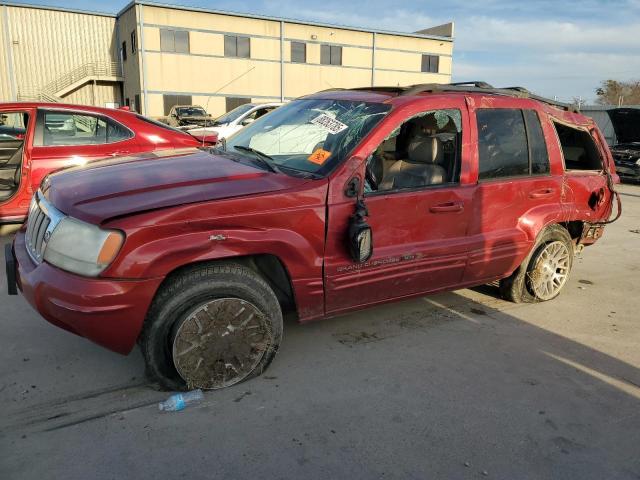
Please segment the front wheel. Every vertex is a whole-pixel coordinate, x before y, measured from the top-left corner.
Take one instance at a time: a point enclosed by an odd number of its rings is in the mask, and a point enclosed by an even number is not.
[[[166,389],[181,390],[196,388],[218,389],[230,386],[258,375],[264,371],[274,358],[282,338],[282,313],[276,296],[264,279],[249,268],[236,264],[220,264],[195,267],[185,271],[172,279],[159,291],[148,314],[140,340],[140,345],[145,359],[148,375]]]
[[[500,281],[500,292],[502,297],[515,303],[547,301],[557,297],[567,281],[572,265],[574,254],[573,242],[566,229],[559,225],[551,225],[541,234],[529,255],[512,275]]]

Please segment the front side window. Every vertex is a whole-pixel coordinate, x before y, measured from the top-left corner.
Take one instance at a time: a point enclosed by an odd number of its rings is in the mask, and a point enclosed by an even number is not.
[[[443,109],[423,112],[406,121],[389,135],[385,139],[367,159],[367,173],[365,183],[365,193],[384,192],[456,183],[459,181],[462,132],[460,109]]]
[[[321,64],[330,65],[342,65],[342,47],[333,45],[321,45]]]
[[[328,99],[304,99],[291,102],[258,119],[226,140],[226,154],[233,156],[240,156],[252,159],[257,155],[271,162],[285,172],[289,170],[324,175],[343,160],[390,110],[390,106],[384,104]]]
[[[2,144],[9,142],[20,142],[24,140],[26,133],[26,129],[28,121],[28,114],[23,112],[0,112],[0,148],[2,148]],[[0,156],[4,153],[0,150]]]
[[[121,125],[111,120],[101,117],[90,115],[59,112],[44,112],[43,119],[43,136],[42,145],[46,146],[71,145],[97,145],[117,142],[133,137],[133,133]]]
[[[522,110],[516,109],[478,109],[476,113],[478,133],[479,169],[479,180],[485,180],[506,177],[529,175],[529,160],[527,138]]]
[[[254,105],[248,103],[249,99],[245,99],[248,101],[233,108],[233,104],[238,104],[234,101],[234,97],[226,97],[227,104],[226,104],[228,112],[218,117],[214,120],[213,125],[216,126],[232,123],[254,107]],[[231,109],[228,107],[232,107]]]
[[[224,35],[224,57],[231,57],[250,58],[250,41],[249,37],[238,36],[232,35]]]
[[[160,29],[160,43],[161,51],[165,52],[182,53],[190,53],[189,32],[182,30]]]

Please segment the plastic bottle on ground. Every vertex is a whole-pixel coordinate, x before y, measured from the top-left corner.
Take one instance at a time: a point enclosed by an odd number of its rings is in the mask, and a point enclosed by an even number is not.
[[[159,403],[159,411],[178,411],[183,410],[187,406],[201,401],[204,397],[203,393],[201,389],[197,389],[192,391],[175,394],[169,397],[166,401]]]

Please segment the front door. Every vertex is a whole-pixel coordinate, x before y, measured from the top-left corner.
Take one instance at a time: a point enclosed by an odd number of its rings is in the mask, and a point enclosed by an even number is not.
[[[367,221],[373,231],[373,256],[364,263],[353,262],[347,251],[346,232],[349,216],[354,212],[354,202],[330,200],[325,268],[326,313],[330,314],[390,300],[449,288],[461,282],[467,259],[466,229],[469,222],[474,186],[460,183],[466,176],[463,160],[468,153],[462,146],[467,145],[466,106],[455,98],[428,103],[395,123],[390,120],[382,127],[381,142],[373,145],[366,161],[369,173],[365,186],[364,202],[369,214]]]
[[[21,221],[28,207],[30,199],[23,187],[23,171],[28,171],[29,164],[27,160],[29,152],[28,143],[31,137],[31,116],[32,110],[0,111],[0,223],[4,222]]]

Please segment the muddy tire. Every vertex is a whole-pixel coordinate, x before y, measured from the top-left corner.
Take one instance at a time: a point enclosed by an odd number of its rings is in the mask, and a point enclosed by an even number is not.
[[[276,296],[262,277],[249,268],[233,263],[199,266],[186,270],[167,281],[158,292],[151,306],[139,339],[139,343],[145,360],[147,373],[151,380],[170,390],[205,389],[219,389],[244,381],[261,374],[269,365],[277,352],[282,336],[282,313]]]
[[[500,294],[504,299],[517,303],[531,303],[550,300],[559,295],[567,280],[571,269],[574,256],[574,246],[571,238],[566,229],[559,225],[551,225],[544,230],[537,240],[530,253],[512,275],[500,281]]]

